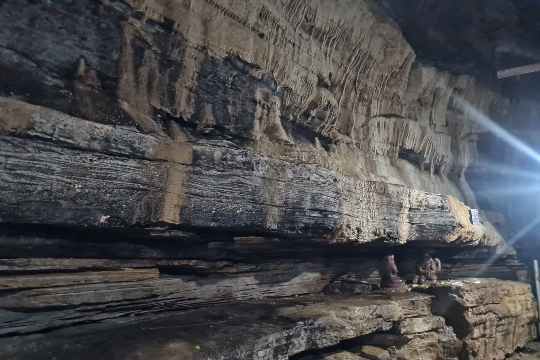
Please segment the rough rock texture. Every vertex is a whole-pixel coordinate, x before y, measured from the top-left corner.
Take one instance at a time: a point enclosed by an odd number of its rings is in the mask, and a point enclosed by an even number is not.
[[[285,359],[291,356],[326,356],[345,351],[363,357],[361,346],[372,346],[399,358],[453,358],[460,344],[441,316],[429,312],[429,297],[412,294],[400,299],[369,296],[377,288],[379,259],[390,251],[396,254],[403,279],[414,275],[414,261],[426,250],[435,250],[445,265],[442,277],[490,275],[513,280],[521,279],[525,268],[509,252],[488,266],[482,266],[505,241],[486,218],[474,225],[469,210],[479,207],[465,172],[478,159],[477,143],[481,132],[461,105],[466,102],[490,116],[504,116],[511,106],[504,96],[469,75],[451,74],[420,62],[397,26],[382,13],[376,1],[272,0],[58,0],[0,0],[0,309],[0,353],[7,358],[38,358],[44,353],[57,358],[169,358],[182,350],[188,359]],[[522,331],[503,351],[510,351],[530,335]],[[513,330],[513,323],[499,323],[500,332]],[[207,319],[199,328],[196,319]]]
[[[509,357],[508,358],[508,359],[513,360],[536,360],[540,358],[540,345],[537,341],[528,344],[524,347],[522,348],[516,353]]]
[[[537,306],[532,296],[529,285],[523,283],[485,279],[471,279],[447,281],[427,291],[436,296],[433,303],[433,309],[434,313],[444,316],[464,344],[462,357],[469,359],[504,359],[506,355],[513,353],[516,349],[522,347],[528,342],[536,338],[536,332]]]
[[[215,141],[180,143],[127,129],[85,121],[50,110],[7,99],[0,99],[0,104],[5,110],[0,117],[11,136],[0,137],[0,143],[5,165],[1,174],[5,203],[0,214],[5,223],[29,223],[104,227],[149,226],[160,223],[199,227],[271,232],[282,236],[325,237],[329,240],[366,242],[381,238],[397,243],[427,240],[437,243],[496,244],[499,237],[490,238],[483,225],[471,225],[467,207],[452,197],[422,192],[399,185],[342,176],[320,166],[290,163],[257,155],[254,151],[239,148],[230,142]],[[51,208],[50,203],[61,203],[62,207]]]
[[[475,74],[491,87],[496,88],[511,102],[508,113],[490,117],[492,121],[501,126],[529,146],[536,152],[539,146],[538,126],[536,121],[540,107],[540,72],[497,80],[497,71],[537,63],[540,59],[540,49],[535,41],[540,33],[540,28],[537,18],[540,8],[540,2],[533,0],[479,0],[443,2],[432,0],[406,2],[399,0],[385,0],[380,2],[387,12],[399,25],[404,35],[414,48],[419,60],[453,72]],[[539,196],[538,181],[539,164],[537,156],[514,147],[512,143],[492,133],[486,132],[479,135],[478,143],[479,157],[469,168],[466,175],[475,192],[479,207],[483,209],[489,219],[505,237],[511,238],[534,223],[530,232],[515,238],[522,257],[535,258],[540,254],[536,235],[540,230],[537,220],[539,213],[536,200]]]
[[[505,102],[467,77],[447,74],[414,62],[414,53],[394,24],[385,19],[370,2],[308,2],[240,1],[235,3],[208,1],[170,3],[166,1],[31,3],[3,1],[0,46],[4,54],[0,66],[10,73],[0,79],[0,91],[13,99],[2,99],[2,151],[7,163],[1,174],[7,203],[1,216],[3,222],[115,227],[164,224],[319,237],[342,241],[367,242],[382,238],[398,244],[417,240],[497,245],[501,239],[488,224],[471,226],[465,202],[475,205],[462,174],[474,155],[474,130],[451,104],[456,93],[485,111],[503,111]],[[27,103],[58,109],[61,113],[31,106]],[[78,31],[66,31],[76,24]],[[41,46],[33,46],[38,36]]]
[[[367,360],[367,358],[358,355],[347,351],[341,351],[334,353],[330,354],[318,355],[314,355],[307,358],[305,359],[318,360]]]
[[[12,341],[0,338],[0,353],[3,359],[41,359],[52,355],[57,359],[94,359],[98,355],[109,359],[167,359],[171,358],[192,359],[261,359],[287,359],[291,356],[308,351],[320,350],[376,332],[391,332],[395,327],[419,316],[430,318],[431,297],[421,294],[410,294],[393,298],[379,296],[344,298],[327,297],[323,298],[306,297],[270,304],[248,303],[162,316],[140,323],[117,324],[108,330],[95,325],[82,326],[76,334],[63,330],[28,337]],[[439,318],[428,325],[411,331],[396,330],[410,341],[448,331],[453,334]],[[440,351],[446,342],[452,342],[452,335],[445,340],[432,336],[429,343]],[[422,357],[426,359],[441,359],[441,354],[433,353]],[[127,333],[131,336],[121,336]]]

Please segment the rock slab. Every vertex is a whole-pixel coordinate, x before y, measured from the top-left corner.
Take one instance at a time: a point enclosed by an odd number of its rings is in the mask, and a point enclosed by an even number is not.
[[[529,285],[525,283],[492,279],[470,279],[445,281],[427,290],[428,293],[435,295],[433,306],[433,312],[445,318],[448,324],[452,326],[456,334],[464,343],[462,357],[468,359],[503,359],[536,337],[537,306]]]

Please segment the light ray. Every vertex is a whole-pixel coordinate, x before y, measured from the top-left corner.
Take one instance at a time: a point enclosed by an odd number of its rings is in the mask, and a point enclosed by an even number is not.
[[[512,236],[512,238],[505,242],[504,246],[501,248],[494,254],[490,258],[486,263],[485,262],[475,275],[477,277],[486,272],[489,267],[499,259],[502,255],[506,254],[517,241],[526,235],[537,226],[540,225],[540,216],[539,216],[526,226],[524,227],[518,232]]]
[[[507,196],[522,195],[535,194],[540,192],[540,186],[507,186],[503,187],[490,187],[489,189],[481,190],[474,192],[478,195],[483,196],[498,196],[502,197]]]
[[[504,141],[517,150],[525,154],[535,161],[540,163],[540,155],[535,150],[502,127],[493,121],[487,116],[475,108],[469,103],[461,97],[456,97],[456,102],[472,120]]]
[[[524,154],[534,161],[540,164],[540,155],[530,146],[493,121],[487,116],[477,109],[464,99],[456,96],[455,100],[457,105],[462,108],[465,114],[469,115],[470,119],[499,138],[518,151]],[[516,242],[540,224],[540,215],[530,223],[524,227],[508,240],[502,248],[500,248],[482,266],[475,276],[483,275],[489,267],[503,255],[507,253]]]
[[[501,175],[510,175],[514,177],[518,177],[530,180],[540,181],[540,172],[527,171],[522,169],[519,169],[515,167],[492,162],[488,161],[477,161],[474,166],[476,168],[482,168],[489,169],[490,172]]]

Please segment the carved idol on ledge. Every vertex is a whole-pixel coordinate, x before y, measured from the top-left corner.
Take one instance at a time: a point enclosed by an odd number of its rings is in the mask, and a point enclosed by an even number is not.
[[[380,285],[381,289],[387,292],[405,292],[409,290],[403,281],[398,275],[398,269],[395,263],[394,255],[392,254],[384,257],[379,271],[381,278],[381,283]]]
[[[442,265],[440,259],[432,257],[430,253],[425,253],[422,260],[417,264],[416,271],[416,275],[414,279],[414,283],[419,285],[436,282],[440,273],[442,269]]]

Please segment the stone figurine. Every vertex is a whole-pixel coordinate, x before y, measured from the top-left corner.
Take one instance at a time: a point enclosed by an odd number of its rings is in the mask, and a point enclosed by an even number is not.
[[[89,88],[96,89],[101,88],[101,84],[98,78],[96,71],[88,66],[84,57],[80,57],[78,63],[77,69],[76,80],[80,86],[85,86]]]
[[[395,262],[394,255],[388,255],[384,257],[384,258],[379,271],[381,278],[381,283],[380,287],[384,290],[389,290],[400,291],[406,289],[405,285],[398,275],[398,270],[397,266]]]
[[[421,262],[417,264],[416,273],[414,280],[414,284],[423,284],[432,282],[436,282],[440,273],[442,269],[442,264],[439,258],[433,258],[430,253],[426,253],[423,258]]]

